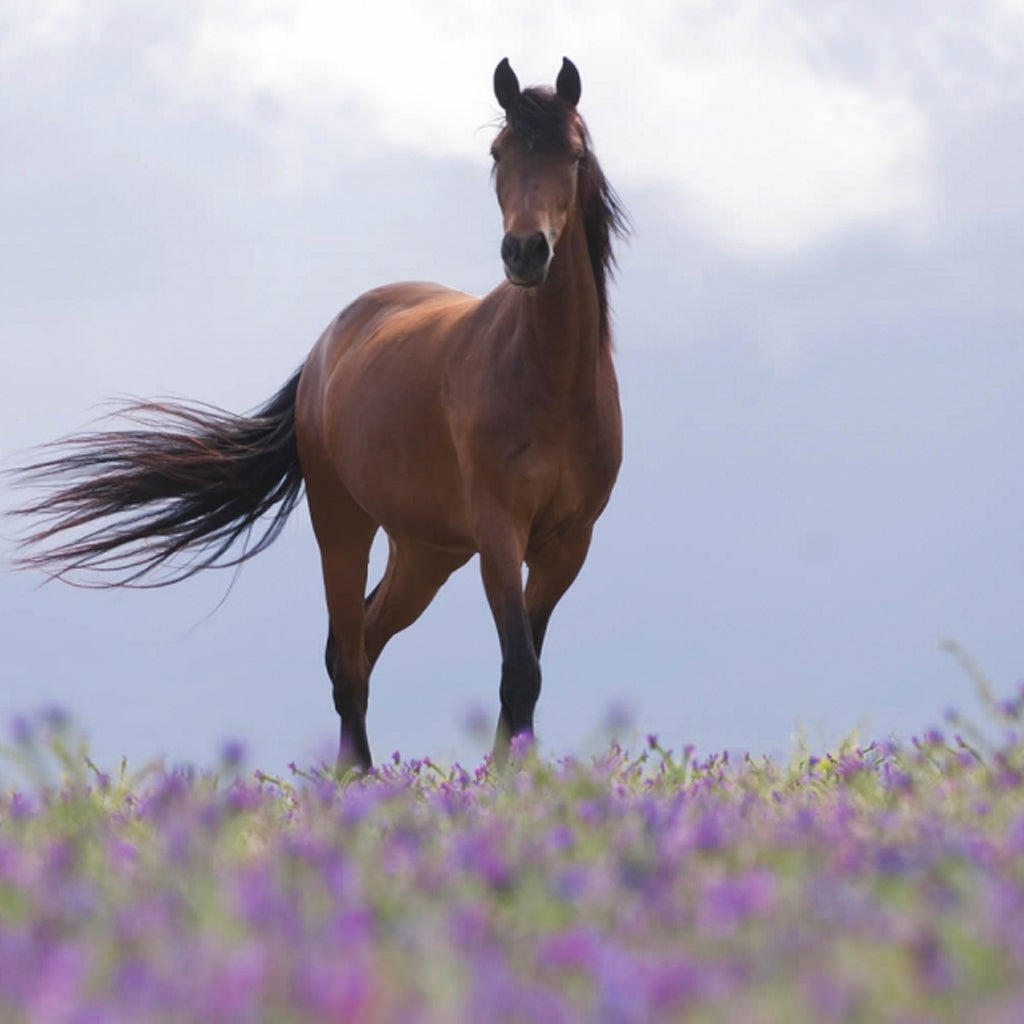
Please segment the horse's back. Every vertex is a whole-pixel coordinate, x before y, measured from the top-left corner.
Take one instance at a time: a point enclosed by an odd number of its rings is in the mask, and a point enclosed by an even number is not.
[[[403,337],[422,333],[422,329],[433,322],[447,320],[479,300],[465,293],[439,284],[423,282],[403,282],[378,287],[364,293],[343,309],[328,326],[319,339],[309,359],[320,359],[331,369],[338,360],[366,346],[394,345],[401,342]],[[396,318],[402,323],[402,329],[396,330]]]
[[[388,391],[402,378],[413,374],[422,380],[422,372],[442,355],[439,343],[443,338],[439,328],[478,301],[468,294],[440,285],[421,282],[404,282],[375,288],[361,295],[341,311],[320,336],[304,365],[298,400],[306,419],[319,419],[331,388],[357,387],[362,391],[381,373],[383,390]]]

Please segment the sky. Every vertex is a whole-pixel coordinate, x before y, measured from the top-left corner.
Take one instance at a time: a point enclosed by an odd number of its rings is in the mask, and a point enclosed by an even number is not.
[[[578,65],[594,148],[634,222],[611,295],[626,439],[623,469],[582,574],[555,613],[545,646],[537,731],[547,754],[585,754],[600,748],[613,720],[628,741],[656,732],[666,745],[788,754],[796,732],[823,746],[859,727],[865,737],[913,734],[941,721],[946,708],[976,709],[970,678],[942,644],[959,643],[1003,696],[1024,681],[1021,439],[1024,422],[1024,1],[830,4],[773,0],[551,4],[487,13],[479,4],[246,0],[6,0],[0,14],[0,465],[16,466],[30,447],[93,425],[110,397],[174,395],[247,411],[283,384],[336,312],[368,287],[400,279],[432,279],[482,295],[500,280],[500,219],[489,181],[488,151],[499,111],[490,87],[494,64],[507,55],[524,83],[552,83],[564,53]],[[0,724],[39,707],[65,707],[89,737],[96,760],[211,762],[224,740],[241,738],[261,768],[330,755],[337,727],[321,657],[326,621],[315,541],[301,506],[277,543],[236,575],[213,571],[159,592],[85,591],[0,569]],[[474,560],[450,581],[421,620],[389,645],[372,679],[369,731],[373,753],[477,760],[489,741],[472,723],[496,718],[499,651]],[[15,529],[0,524],[0,557],[11,558]],[[18,502],[5,481],[0,504]]]

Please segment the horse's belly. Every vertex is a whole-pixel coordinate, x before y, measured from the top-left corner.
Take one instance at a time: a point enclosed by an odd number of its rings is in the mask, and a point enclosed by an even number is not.
[[[471,553],[475,547],[464,503],[457,499],[461,488],[438,486],[436,479],[429,487],[421,480],[410,481],[397,474],[391,479],[348,479],[345,484],[353,497],[372,519],[393,536],[402,536],[439,549]]]

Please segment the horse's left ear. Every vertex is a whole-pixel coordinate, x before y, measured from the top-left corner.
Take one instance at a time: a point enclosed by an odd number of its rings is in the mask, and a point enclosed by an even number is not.
[[[569,106],[576,108],[581,95],[581,83],[579,73],[575,65],[568,58],[563,57],[562,65],[556,80],[556,92]]]

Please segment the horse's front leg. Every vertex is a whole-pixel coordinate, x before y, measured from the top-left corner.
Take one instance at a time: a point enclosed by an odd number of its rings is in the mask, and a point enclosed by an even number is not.
[[[498,633],[502,657],[500,692],[500,713],[493,751],[495,762],[501,767],[507,762],[511,739],[519,735],[533,736],[534,709],[541,690],[541,672],[523,592],[522,571],[525,549],[525,536],[511,524],[491,521],[479,531],[481,577]]]

